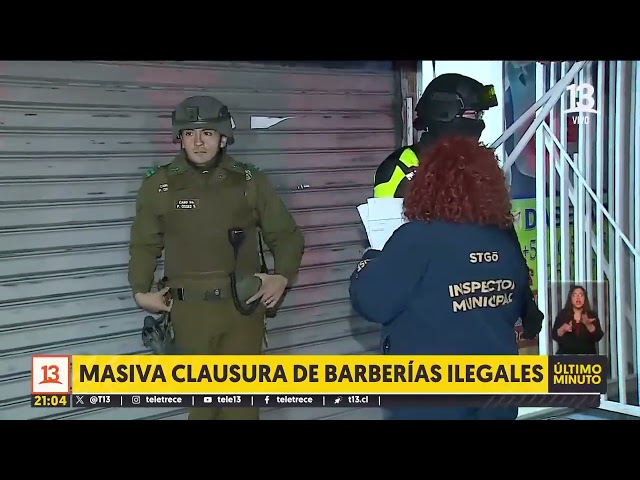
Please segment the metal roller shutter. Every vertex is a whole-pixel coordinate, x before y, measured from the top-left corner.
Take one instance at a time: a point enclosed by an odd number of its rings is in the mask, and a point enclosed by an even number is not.
[[[168,162],[179,148],[170,141],[170,111],[187,95],[211,93],[229,105],[237,125],[237,140],[229,153],[266,171],[305,231],[307,246],[299,279],[280,314],[269,325],[270,352],[309,354],[319,353],[350,354],[373,351],[378,341],[377,330],[354,316],[348,300],[347,280],[361,254],[364,237],[355,206],[369,196],[373,171],[378,163],[401,142],[400,86],[390,64],[374,63],[361,67],[293,66],[232,63],[198,63],[0,62],[0,419],[66,418],[89,419],[183,418],[185,412],[168,409],[97,409],[92,411],[61,409],[31,409],[29,401],[30,355],[45,353],[84,354],[132,354],[145,352],[139,337],[143,314],[133,303],[126,279],[128,236],[137,188],[147,167]],[[348,417],[348,411],[291,409],[265,412],[265,418],[295,418]],[[379,411],[353,413],[356,418],[379,417]]]

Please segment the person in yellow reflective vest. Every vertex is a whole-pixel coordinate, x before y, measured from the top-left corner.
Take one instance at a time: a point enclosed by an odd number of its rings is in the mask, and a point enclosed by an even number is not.
[[[482,118],[485,111],[498,105],[494,85],[485,85],[470,77],[448,72],[437,77],[428,85],[416,106],[417,117],[414,121],[414,129],[423,132],[417,143],[397,149],[383,161],[377,169],[374,179],[374,197],[381,198],[388,197],[403,198],[409,182],[419,164],[417,152],[427,148],[437,139],[449,135],[464,135],[478,140],[486,126]]]
[[[418,153],[427,149],[438,140],[450,135],[463,136],[479,140],[485,126],[483,119],[484,112],[498,105],[494,85],[485,85],[470,77],[448,72],[437,77],[428,85],[416,106],[416,118],[413,125],[416,130],[423,132],[417,143],[397,149],[384,160],[376,170],[374,180],[374,198],[405,198],[409,185],[419,164]],[[522,316],[522,338],[533,339],[541,330],[544,315],[538,308],[530,285]],[[510,231],[515,241],[519,243],[516,231],[512,226]]]

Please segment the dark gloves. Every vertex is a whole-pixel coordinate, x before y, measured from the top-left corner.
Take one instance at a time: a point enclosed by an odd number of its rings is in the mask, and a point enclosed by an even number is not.
[[[542,323],[544,320],[544,314],[539,310],[530,287],[527,293],[524,307],[521,315],[522,323],[522,338],[530,340],[535,338],[540,332],[542,328]]]

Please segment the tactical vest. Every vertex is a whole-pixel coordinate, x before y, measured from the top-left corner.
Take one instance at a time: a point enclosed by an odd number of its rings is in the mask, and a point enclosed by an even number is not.
[[[238,273],[251,275],[262,270],[258,254],[258,230],[257,189],[250,169],[236,171],[221,169],[205,175],[209,178],[200,178],[200,173],[167,171],[167,191],[162,196],[163,202],[162,211],[165,252],[165,276],[178,282],[214,278],[226,279],[232,270],[234,253],[228,235],[229,230],[238,228],[245,230],[245,240],[238,253]]]
[[[405,148],[400,157],[390,179],[386,182],[374,186],[374,197],[379,198],[393,198],[399,186],[403,179],[411,179],[415,170],[419,165],[419,161],[417,156],[411,148]]]

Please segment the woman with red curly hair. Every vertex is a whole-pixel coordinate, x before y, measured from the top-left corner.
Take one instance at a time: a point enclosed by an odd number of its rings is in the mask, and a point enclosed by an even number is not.
[[[480,144],[475,138],[451,136],[439,140],[420,153],[420,161],[404,201],[404,212],[407,222],[397,229],[381,251],[368,250],[351,278],[350,293],[353,308],[367,320],[383,325],[382,349],[385,354],[410,355],[517,355],[519,351],[513,329],[525,304],[528,287],[528,272],[518,244],[513,238],[511,206],[505,178],[492,150]],[[398,408],[390,411],[392,419],[516,419],[518,407],[502,409],[443,406],[442,407]]]

